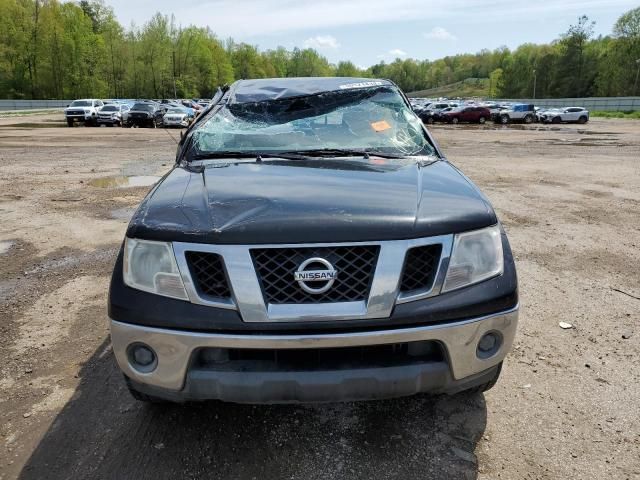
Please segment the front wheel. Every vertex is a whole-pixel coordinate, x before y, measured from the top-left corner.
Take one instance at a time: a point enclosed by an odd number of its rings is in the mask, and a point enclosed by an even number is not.
[[[500,123],[504,125],[508,124],[509,122],[509,117],[507,115],[504,115],[500,116]]]
[[[74,125],[74,121],[71,119],[67,119],[67,123],[68,127],[73,127]]]
[[[485,117],[480,117],[478,120],[478,121],[480,124],[484,124],[486,121]]]
[[[533,117],[530,115],[526,115],[524,118],[524,122],[527,124],[531,124],[533,121]]]
[[[586,116],[581,116],[578,121],[579,124],[585,124],[588,120]]]
[[[453,124],[457,124],[459,123],[459,119],[457,117],[453,117],[455,118],[452,118],[451,123]]]
[[[551,122],[551,123],[556,124],[562,123],[561,122],[561,118],[559,117],[554,117]]]
[[[432,117],[428,117],[426,121],[427,124],[433,124],[434,122],[434,118]]]

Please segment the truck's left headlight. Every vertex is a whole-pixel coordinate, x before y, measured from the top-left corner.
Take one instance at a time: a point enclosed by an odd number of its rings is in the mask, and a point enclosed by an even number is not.
[[[126,238],[125,242],[123,271],[125,284],[133,288],[160,295],[183,300],[188,300],[182,279],[179,272],[173,250],[170,243]]]
[[[504,263],[501,235],[499,224],[488,228],[455,235],[454,243],[449,265],[442,292],[450,291],[485,280],[503,273]]]

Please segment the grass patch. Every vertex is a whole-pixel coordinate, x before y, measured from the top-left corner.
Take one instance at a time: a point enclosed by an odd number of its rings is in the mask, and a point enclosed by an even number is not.
[[[53,108],[49,109],[15,110],[0,111],[0,118],[14,117],[18,116],[22,116],[41,115],[62,112],[64,108]]]
[[[640,111],[590,111],[590,117],[611,118],[636,119],[640,119]]]
[[[464,98],[479,97],[489,97],[489,91],[490,83],[488,78],[470,78],[465,80],[451,84],[426,90],[411,92],[407,95],[410,97],[424,97],[433,98],[442,97],[453,98],[460,97]]]

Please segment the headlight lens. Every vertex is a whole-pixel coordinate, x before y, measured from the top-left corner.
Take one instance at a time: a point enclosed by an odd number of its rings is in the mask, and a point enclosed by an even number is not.
[[[455,236],[452,254],[450,260],[447,274],[442,291],[444,292],[453,290],[479,282],[503,273],[504,263],[500,229],[497,225],[485,229],[462,233]]]
[[[178,299],[189,300],[187,295],[177,265],[171,244],[163,242],[140,240],[127,238],[125,242],[124,265],[124,282],[130,287],[156,294]]]

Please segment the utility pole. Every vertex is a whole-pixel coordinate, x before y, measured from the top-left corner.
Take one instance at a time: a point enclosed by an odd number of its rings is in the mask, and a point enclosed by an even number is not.
[[[173,71],[173,79],[174,95],[174,99],[177,99],[176,82],[176,70],[175,55],[175,51],[176,50],[172,51]]]
[[[536,69],[533,69],[533,95],[532,97],[535,101],[536,97],[536,88],[537,78]]]
[[[638,79],[640,75],[640,59],[637,59],[636,62],[637,66],[638,64],[634,86],[633,93],[634,95],[638,95],[638,88],[637,90],[638,83]]]

